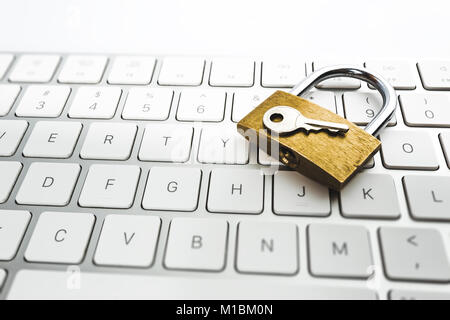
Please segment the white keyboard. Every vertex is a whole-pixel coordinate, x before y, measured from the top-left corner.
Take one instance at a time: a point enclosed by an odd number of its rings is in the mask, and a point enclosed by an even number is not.
[[[6,54],[0,54],[0,298],[248,298],[450,299],[450,61],[296,61],[231,58],[35,54]],[[339,194],[295,173],[277,167],[274,159],[251,147],[236,131],[236,122],[275,90],[290,88],[315,68],[340,62],[364,65],[383,74],[397,89],[400,104],[395,117],[381,134],[382,149],[359,175]],[[360,125],[366,125],[380,109],[380,98],[367,84],[351,79],[333,79],[325,82],[306,97]]]

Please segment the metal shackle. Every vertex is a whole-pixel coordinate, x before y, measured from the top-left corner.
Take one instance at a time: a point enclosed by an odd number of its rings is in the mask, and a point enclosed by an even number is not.
[[[364,68],[361,68],[349,65],[337,65],[322,68],[312,73],[307,77],[296,85],[290,92],[291,94],[299,96],[307,92],[316,85],[325,80],[338,77],[342,77],[355,78],[366,82],[373,86],[382,95],[383,105],[380,111],[363,130],[375,136],[388,124],[395,112],[397,105],[396,93],[393,87],[381,76],[378,73],[370,71]]]

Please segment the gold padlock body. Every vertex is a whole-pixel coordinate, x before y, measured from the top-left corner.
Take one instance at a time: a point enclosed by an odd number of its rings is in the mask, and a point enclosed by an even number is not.
[[[328,110],[302,98],[283,91],[276,91],[240,121],[237,125],[239,132],[246,137],[258,137],[249,140],[253,143],[257,143],[259,147],[271,155],[271,141],[276,140],[279,146],[279,158],[280,162],[308,177],[321,183],[339,192],[351,178],[380,148],[381,142],[376,138],[346,119]],[[275,106],[290,106],[300,111],[305,117],[320,120],[347,124],[350,128],[345,135],[331,134],[323,130],[318,132],[311,131],[307,133],[301,129],[289,135],[283,136],[271,136],[270,131],[265,128],[263,122],[263,117],[266,111]]]

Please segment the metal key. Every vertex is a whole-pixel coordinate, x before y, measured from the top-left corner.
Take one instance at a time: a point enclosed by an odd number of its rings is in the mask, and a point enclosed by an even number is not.
[[[307,118],[298,110],[288,106],[276,106],[267,111],[264,115],[263,120],[264,125],[270,130],[279,134],[286,134],[291,133],[299,129],[304,129],[307,133],[310,131],[316,131],[325,130],[331,133],[346,133],[350,128],[345,124],[330,122]]]

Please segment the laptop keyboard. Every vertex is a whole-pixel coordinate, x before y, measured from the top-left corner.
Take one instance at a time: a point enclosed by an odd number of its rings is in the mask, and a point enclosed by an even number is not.
[[[450,66],[450,61],[287,61],[228,58],[33,54],[0,54],[0,298],[47,297],[136,297],[167,298],[187,297],[266,298],[450,298],[450,226]],[[331,191],[311,180],[278,166],[278,162],[263,152],[252,147],[236,131],[236,122],[277,89],[287,90],[307,74],[322,66],[345,62],[355,63],[382,73],[397,89],[399,106],[388,127],[381,133],[382,149],[358,176],[340,193]],[[381,108],[381,100],[376,91],[357,79],[329,79],[304,97],[362,126],[366,125]],[[106,282],[124,289],[113,293]],[[74,291],[68,282],[82,279]]]

